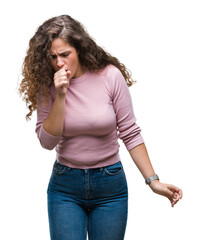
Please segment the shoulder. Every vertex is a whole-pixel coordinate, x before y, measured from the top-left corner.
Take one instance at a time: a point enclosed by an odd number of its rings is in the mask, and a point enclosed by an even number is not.
[[[122,87],[123,85],[127,85],[126,82],[126,81],[123,75],[119,69],[115,66],[111,64],[110,64],[106,66],[101,72],[102,75],[106,77],[105,78],[108,83],[110,87],[114,89],[118,87]]]
[[[104,76],[109,77],[112,79],[112,78],[122,76],[122,74],[119,69],[115,66],[111,64],[108,65],[100,71],[100,74]]]
[[[122,92],[128,91],[128,89],[126,81],[123,75],[119,69],[115,66],[111,64],[108,65],[100,71],[99,75],[104,79],[109,92],[112,97],[113,97],[117,94],[124,93]]]

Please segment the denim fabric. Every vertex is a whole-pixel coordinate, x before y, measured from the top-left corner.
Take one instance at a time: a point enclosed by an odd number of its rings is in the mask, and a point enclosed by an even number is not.
[[[127,223],[128,205],[128,190],[127,183],[122,163],[120,161],[115,164],[101,168],[87,169],[70,168],[59,163],[56,160],[54,164],[47,192],[48,194],[48,210],[50,234],[52,240],[86,240],[87,234],[89,240],[123,240]]]

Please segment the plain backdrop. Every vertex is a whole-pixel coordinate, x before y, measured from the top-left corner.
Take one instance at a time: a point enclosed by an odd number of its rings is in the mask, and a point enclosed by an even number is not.
[[[119,152],[127,177],[129,192],[129,206],[128,219],[125,240],[162,239],[197,239],[197,224],[196,219],[198,211],[197,176],[197,163],[198,159],[197,148],[198,122],[197,107],[198,99],[197,95],[198,89],[198,37],[197,33],[198,17],[197,1],[189,0],[156,0],[88,1],[67,0],[45,1],[12,1],[8,0],[0,5],[0,61],[1,73],[0,108],[1,114],[0,135],[1,139],[0,208],[0,239],[6,240],[10,239],[31,240],[39,239],[46,240],[50,239],[49,234],[47,210],[47,187],[53,164],[55,160],[55,150],[49,151],[42,148],[35,133],[36,111],[31,121],[27,122],[24,117],[28,110],[17,92],[17,87],[21,79],[21,68],[28,46],[29,41],[37,29],[45,20],[58,15],[67,14],[83,23],[90,34],[96,41],[100,45],[126,65],[131,71],[137,83],[129,88],[138,125],[142,128],[142,133],[151,161],[156,172],[160,177],[161,182],[173,184],[181,188],[184,194],[183,199],[172,208],[168,199],[156,194],[144,183],[144,179],[131,158],[123,142],[119,140],[120,148]]]

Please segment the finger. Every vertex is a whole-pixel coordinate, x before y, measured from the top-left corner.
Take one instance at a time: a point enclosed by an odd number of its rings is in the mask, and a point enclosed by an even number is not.
[[[71,71],[69,69],[67,72],[66,70],[66,75],[67,79],[70,79],[71,73]]]
[[[170,187],[168,186],[169,189],[173,192],[178,194],[180,198],[181,199],[183,195],[182,190],[180,188],[176,187]]]
[[[57,83],[56,87],[58,88],[66,86],[64,87],[68,87],[68,80],[64,80],[66,81],[63,81],[59,83]]]
[[[176,191],[173,196],[174,199],[179,199],[180,197],[180,196]]]
[[[174,196],[176,196],[176,198],[181,199],[183,195],[181,190],[179,191],[174,191]]]
[[[176,205],[177,203],[181,198],[182,196],[182,190],[177,187],[173,185],[167,185],[167,187],[172,193],[171,195],[170,192],[168,193],[170,194],[169,197],[168,197],[171,202],[171,206],[174,207],[175,203]],[[172,194],[172,198],[171,196]]]
[[[171,205],[172,203],[172,207],[174,207],[174,205],[179,201],[172,201]]]
[[[66,71],[67,75],[71,75],[71,71],[69,70]]]
[[[181,189],[180,188],[179,194],[181,200],[183,196],[183,193]]]
[[[170,200],[171,204],[173,201],[173,193],[165,191],[164,194],[161,194],[166,197]]]
[[[171,202],[174,206],[179,200],[180,199],[178,194],[174,194],[172,199]]]
[[[175,198],[173,198],[172,202],[173,206],[181,199],[179,194],[177,194]]]
[[[66,74],[67,75],[65,70],[63,70],[63,71],[55,73],[54,77],[58,79],[59,78],[65,76],[66,78]]]
[[[175,198],[174,199],[173,198],[171,202],[173,206],[180,200]]]
[[[55,71],[54,77],[64,76],[65,75],[66,77],[66,70],[63,68],[61,68],[61,69],[56,72]]]
[[[63,81],[64,81],[68,80],[66,76],[61,76],[63,77],[55,78],[54,83],[57,84]]]
[[[181,190],[181,189],[173,185],[170,185],[170,184],[166,186],[172,191],[180,192]]]
[[[59,81],[64,81],[68,80],[66,76],[64,75],[65,76],[61,76],[59,79]]]
[[[168,198],[172,199],[174,195],[174,192],[172,191],[167,187],[165,190],[166,192],[166,196],[167,194]]]
[[[172,208],[175,204],[177,200],[178,201],[177,199],[178,197],[178,195],[174,192],[169,189],[167,185],[164,191],[165,191],[165,194],[164,195],[170,200]]]

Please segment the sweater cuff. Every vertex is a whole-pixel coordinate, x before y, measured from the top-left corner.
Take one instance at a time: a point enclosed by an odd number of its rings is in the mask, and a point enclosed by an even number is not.
[[[39,138],[41,144],[43,148],[45,148],[49,150],[51,150],[57,145],[60,140],[62,136],[56,136],[52,135],[45,131],[44,127],[43,129],[43,123],[40,129]]]
[[[144,143],[144,141],[141,135],[136,139],[135,140],[135,141],[131,143],[126,145],[127,150],[129,151],[135,147],[143,143]]]

